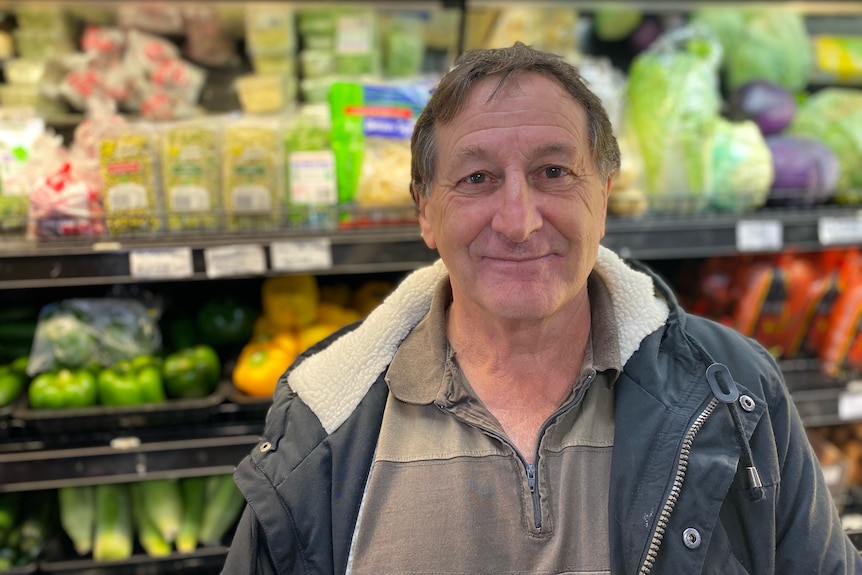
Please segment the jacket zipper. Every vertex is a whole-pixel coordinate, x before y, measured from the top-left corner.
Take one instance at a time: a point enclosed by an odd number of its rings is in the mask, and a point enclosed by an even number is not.
[[[695,437],[720,401],[713,397],[685,434],[680,452],[675,476],[670,493],[665,501],[652,535],[646,557],[638,571],[639,575],[649,575],[654,565],[672,513],[679,498],[686,474],[691,448]]]

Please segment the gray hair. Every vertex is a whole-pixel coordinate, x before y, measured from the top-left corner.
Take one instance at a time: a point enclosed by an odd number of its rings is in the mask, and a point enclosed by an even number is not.
[[[449,124],[461,110],[468,96],[478,82],[490,76],[497,76],[499,80],[495,93],[511,79],[523,73],[537,73],[559,82],[575,102],[583,106],[587,117],[589,144],[593,162],[603,180],[617,172],[620,166],[620,152],[609,117],[600,100],[586,85],[578,70],[558,55],[537,50],[517,41],[512,47],[469,51],[460,56],[451,70],[443,77],[417,120],[411,139],[411,191],[414,201],[418,203],[419,195],[429,196],[436,165],[437,145],[434,131],[436,126]]]

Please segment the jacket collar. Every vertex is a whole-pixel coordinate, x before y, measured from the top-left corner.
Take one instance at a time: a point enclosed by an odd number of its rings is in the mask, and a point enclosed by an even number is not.
[[[435,264],[410,273],[389,296],[354,330],[344,333],[319,353],[309,356],[291,370],[287,382],[291,390],[297,394],[316,415],[327,432],[332,432],[342,424],[357,406],[373,383],[388,366],[402,341],[427,313],[438,283],[449,274],[439,259]],[[653,278],[646,273],[631,268],[617,255],[607,248],[600,246],[594,270],[606,284],[610,293],[616,318],[620,357],[623,366],[639,347],[642,339],[665,324],[669,313],[666,293],[655,295]]]

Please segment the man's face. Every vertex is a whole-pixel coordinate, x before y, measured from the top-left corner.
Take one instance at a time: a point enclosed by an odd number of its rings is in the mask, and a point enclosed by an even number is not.
[[[438,250],[450,273],[455,303],[505,320],[545,320],[565,307],[583,290],[605,230],[606,204],[611,181],[600,179],[589,152],[586,113],[557,82],[536,74],[525,74],[508,83],[493,99],[489,99],[498,79],[485,79],[476,85],[460,113],[446,125],[436,127],[438,154],[430,198],[419,198],[419,219],[422,235],[427,245]]]

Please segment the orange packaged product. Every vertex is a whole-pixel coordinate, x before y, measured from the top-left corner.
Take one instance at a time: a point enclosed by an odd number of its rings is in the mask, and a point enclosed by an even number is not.
[[[774,261],[765,261],[753,266],[742,286],[742,292],[735,311],[735,321],[738,330],[755,339],[777,356],[784,356],[786,340],[786,331],[794,316],[801,313],[807,294],[807,290],[815,276],[815,268],[808,260],[794,254],[786,253],[779,256]]]
[[[841,290],[829,315],[827,333],[819,354],[822,371],[833,378],[845,371],[858,372],[862,371],[862,313],[862,256],[854,250],[845,260],[840,272],[839,281],[841,285]]]
[[[793,313],[785,331],[784,358],[818,357],[828,330],[829,315],[840,292],[839,267],[841,260],[845,255],[845,251],[831,250],[811,256],[812,265],[815,266],[815,276],[810,284],[806,286],[804,300],[798,313]]]

